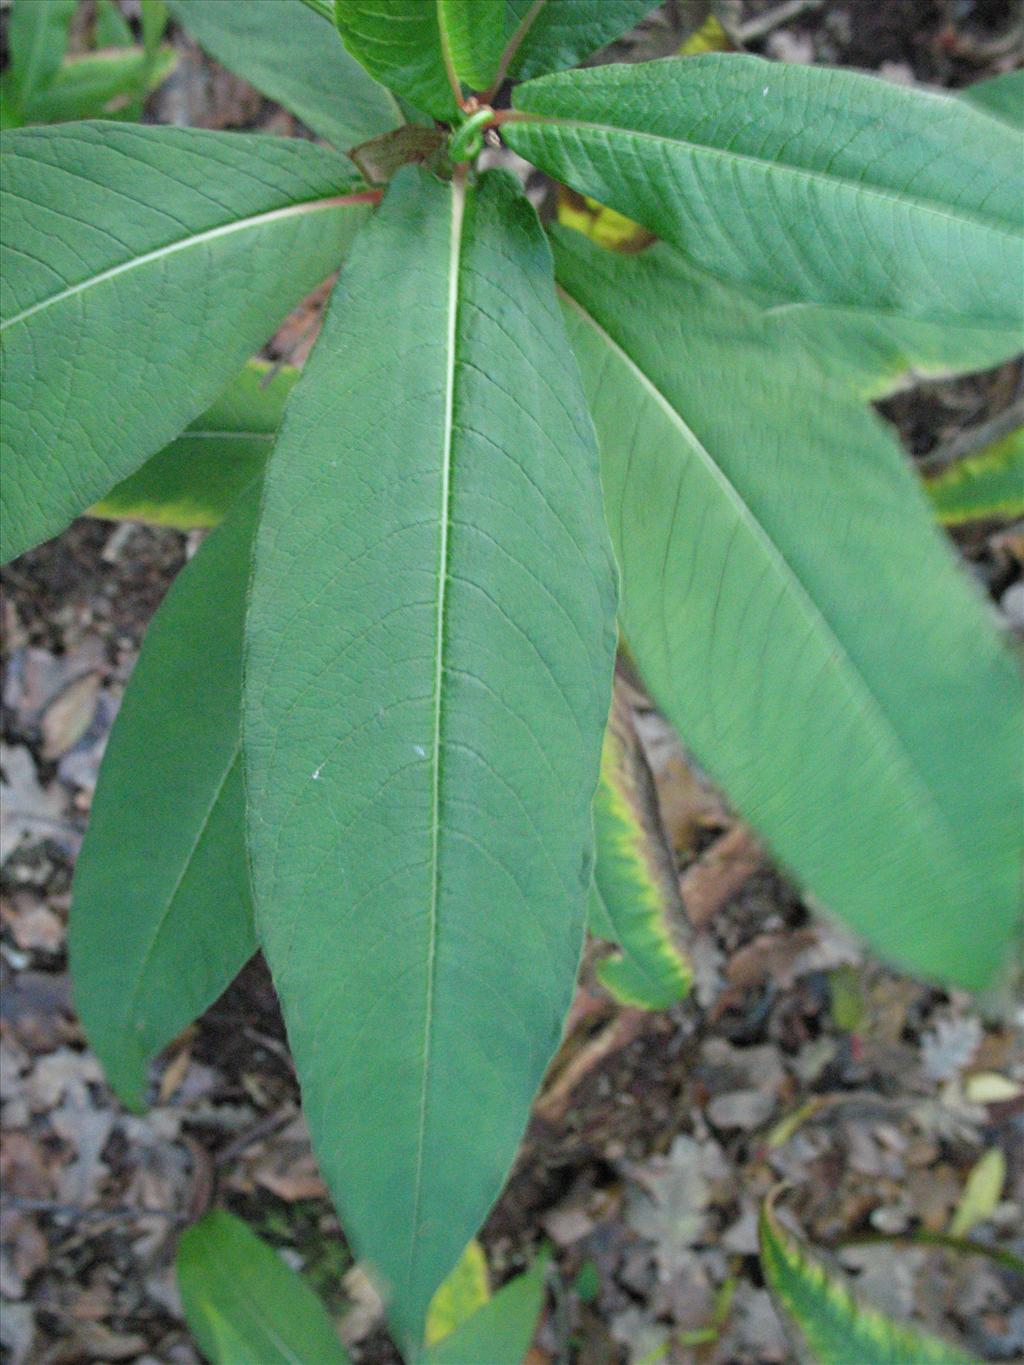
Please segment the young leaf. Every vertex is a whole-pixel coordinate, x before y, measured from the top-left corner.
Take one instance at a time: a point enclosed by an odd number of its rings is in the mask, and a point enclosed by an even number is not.
[[[541,1253],[528,1271],[509,1282],[461,1326],[427,1352],[424,1365],[502,1365],[522,1365],[534,1335],[544,1299],[544,1285],[548,1256]]]
[[[35,123],[55,123],[100,116],[120,117],[129,115],[132,98],[142,96],[162,83],[177,66],[177,54],[170,48],[161,49],[152,63],[139,47],[83,55],[67,61],[47,88],[28,100],[24,107],[25,121]]]
[[[938,519],[944,524],[951,525],[992,517],[1013,518],[1024,515],[1024,428],[1015,431],[973,456],[958,461],[940,474],[926,480],[924,485]]]
[[[430,1303],[425,1326],[425,1342],[428,1347],[436,1344],[459,1327],[476,1313],[491,1298],[486,1254],[480,1244],[474,1237],[468,1244],[456,1265],[436,1291]]]
[[[460,81],[474,91],[486,91],[496,74],[507,39],[510,35],[511,7],[501,0],[484,0],[436,0],[441,39],[453,69]]]
[[[184,433],[88,510],[90,515],[114,519],[134,520],[183,529],[208,528],[218,525],[247,486],[262,474],[289,394],[300,372],[292,366],[274,370],[265,362],[250,362],[211,406]]]
[[[680,941],[686,922],[671,857],[658,822],[654,784],[625,709],[615,701],[603,744],[600,781],[594,805],[596,860],[589,926],[591,932],[621,946],[622,952],[599,962],[596,977],[623,1003],[647,1009],[663,1009],[685,997],[692,983],[692,968]]]
[[[819,1365],[842,1365],[854,1361],[870,1361],[872,1365],[973,1365],[970,1358],[937,1338],[921,1333],[860,1302],[837,1277],[831,1274],[790,1235],[777,1218],[771,1196],[762,1205],[759,1226],[761,1264],[769,1290],[783,1318],[791,1322]]]
[[[349,1358],[322,1303],[303,1278],[241,1220],[225,1211],[214,1209],[182,1235],[175,1264],[185,1318],[199,1346],[212,1365],[348,1365]]]
[[[366,212],[359,186],[341,157],[305,142],[182,129],[98,123],[13,131],[3,137],[2,335],[3,339],[3,555],[9,558],[57,531],[165,444],[206,408],[292,305],[337,265]]]
[[[509,177],[488,172],[472,190],[407,167],[396,176],[333,295],[324,329],[292,397],[271,459],[249,611],[243,731],[258,930],[276,981],[318,1157],[358,1256],[373,1265],[391,1299],[391,1319],[411,1349],[421,1343],[427,1303],[497,1196],[572,995],[592,866],[590,807],[608,704],[614,641],[614,570],[606,545],[593,436],[551,288],[550,259],[533,211]]]
[[[1021,831],[1020,680],[1017,667],[936,529],[901,449],[855,393],[817,366],[813,354],[776,326],[766,327],[760,309],[659,245],[633,258],[598,250],[576,233],[555,232],[558,277],[567,295],[566,315],[601,442],[607,513],[622,573],[621,626],[652,694],[699,758],[819,901],[867,937],[881,953],[915,971],[978,989],[998,977],[1018,928]],[[979,907],[968,925],[963,906]],[[719,384],[729,375],[727,402]]]
[[[144,1105],[149,1060],[221,993],[255,950],[249,882],[244,845],[244,798],[239,750],[241,666],[245,598],[259,490],[255,487],[180,573],[149,628],[107,748],[74,883],[70,946],[76,1005],[90,1041],[120,1097],[132,1108]]]
[[[437,0],[389,0],[382,6],[378,0],[335,0],[336,23],[346,48],[369,73],[395,93],[408,99],[413,105],[440,120],[453,121],[459,116],[459,107],[446,71]]]
[[[168,0],[172,16],[218,61],[295,114],[313,131],[343,150],[399,126],[403,121],[397,103],[387,90],[372,80],[324,25],[322,19],[299,0],[261,0],[257,3],[226,3],[222,0]]]
[[[70,22],[77,0],[47,0],[46,4],[33,0],[15,0],[11,10],[9,33],[10,66],[5,78],[7,96],[15,107],[21,109],[30,97],[46,88],[54,78],[62,62],[67,45]]]
[[[939,321],[1019,328],[1024,317],[1024,143],[1020,135],[959,99],[906,88],[866,75],[817,67],[778,64],[747,56],[713,54],[627,66],[613,65],[547,77],[517,88],[513,103],[527,118],[502,125],[508,145],[546,171],[639,222],[723,278],[768,291],[781,302],[802,300],[884,310]]]
[[[510,62],[508,74],[520,81],[576,65],[584,58],[633,28],[648,12],[656,7],[658,0],[538,0],[509,0],[509,9],[516,24],[524,24],[525,32]]]

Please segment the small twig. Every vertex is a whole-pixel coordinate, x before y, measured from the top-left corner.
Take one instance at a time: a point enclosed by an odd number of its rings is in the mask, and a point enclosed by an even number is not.
[[[156,1208],[129,1206],[99,1207],[88,1207],[51,1200],[25,1198],[11,1196],[0,1199],[0,1208],[4,1211],[50,1214],[57,1217],[70,1217],[80,1221],[91,1221],[107,1219],[134,1219],[139,1220],[150,1217],[156,1217],[175,1222],[188,1221],[181,1212],[164,1208]]]
[[[806,12],[817,10],[822,6],[824,0],[785,0],[779,6],[745,22],[736,29],[735,36],[742,45],[759,40],[775,29]]]
[[[239,1134],[216,1153],[213,1164],[217,1167],[222,1167],[237,1158],[249,1147],[260,1141],[273,1136],[291,1123],[296,1116],[293,1110],[283,1114],[276,1113],[267,1115],[246,1130]]]
[[[1024,424],[1024,397],[1021,397],[991,418],[961,431],[949,441],[940,445],[919,461],[919,470],[926,475],[935,474],[959,460],[977,452],[1010,434]]]

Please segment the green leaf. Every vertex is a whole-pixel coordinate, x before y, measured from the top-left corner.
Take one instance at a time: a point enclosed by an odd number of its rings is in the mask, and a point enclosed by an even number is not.
[[[291,306],[337,265],[365,214],[357,182],[341,157],[306,142],[180,129],[100,123],[10,132],[3,137],[2,323],[3,555],[8,558],[56,532],[164,445],[206,408]]]
[[[96,46],[101,49],[111,47],[118,48],[132,46],[134,41],[130,26],[113,0],[98,0],[96,11],[95,32]]]
[[[480,1243],[474,1238],[468,1244],[454,1268],[438,1288],[430,1303],[425,1326],[425,1342],[428,1347],[436,1344],[473,1316],[491,1298],[486,1255]]]
[[[22,107],[28,98],[46,88],[54,78],[62,62],[68,41],[70,22],[77,0],[47,0],[46,4],[35,0],[15,0],[11,12],[8,39],[10,51],[10,66],[6,79],[8,96],[16,108]]]
[[[577,65],[582,59],[631,29],[650,11],[656,7],[658,0],[541,0],[539,5],[530,0],[510,0],[509,7],[517,23],[524,23],[534,14],[510,64],[509,74],[518,80],[526,80],[545,73]]]
[[[936,476],[926,480],[924,486],[938,518],[946,526],[993,517],[1010,518],[1024,516],[1024,428],[1020,428],[973,456],[958,461]]]
[[[544,1253],[536,1258],[530,1270],[509,1282],[467,1321],[427,1352],[424,1365],[516,1365],[521,1365],[532,1341],[544,1300],[544,1282],[548,1256]]]
[[[218,997],[256,949],[244,841],[244,798],[239,747],[241,664],[245,601],[259,488],[253,488],[223,527],[213,534],[179,575],[150,626],[107,747],[74,882],[70,945],[76,1005],[90,1042],[123,1102],[135,1108],[144,1104],[149,1060]]]
[[[977,83],[958,92],[960,98],[965,100],[1018,130],[1024,129],[1024,69],[1018,69]]]
[[[273,368],[265,362],[251,361],[226,390],[184,433],[88,510],[91,516],[133,520],[183,529],[210,528],[219,523],[244,490],[263,471],[290,392],[300,373],[294,367]]]
[[[795,1326],[815,1361],[823,1365],[846,1365],[853,1361],[869,1362],[873,1365],[972,1365],[972,1359],[937,1338],[921,1333],[860,1302],[837,1276],[825,1270],[780,1223],[771,1196],[762,1206],[759,1224],[760,1256],[766,1283],[781,1314]]]
[[[438,0],[351,0],[335,0],[336,23],[346,48],[369,73],[395,93],[408,99],[413,105],[438,119],[454,122],[459,116],[459,108],[446,72],[441,37]]]
[[[654,785],[625,708],[616,701],[604,739],[600,781],[594,807],[596,862],[589,926],[592,933],[620,945],[623,951],[598,963],[597,977],[622,1003],[647,1009],[664,1009],[688,995],[692,980],[692,967],[680,941],[686,922],[671,856],[658,821]]]
[[[514,106],[532,117],[502,125],[506,142],[542,169],[646,226],[721,277],[770,292],[778,302],[806,300],[964,324],[1019,328],[1024,317],[1024,139],[960,99],[907,88],[859,73],[774,63],[747,56],[711,54],[628,66],[608,66],[547,77],[516,89]]]
[[[990,616],[935,527],[909,464],[892,436],[849,387],[821,368],[796,335],[765,324],[760,308],[659,245],[634,258],[597,250],[578,234],[556,230],[556,271],[567,296],[566,315],[600,438],[607,513],[622,573],[621,627],[652,694],[698,757],[819,902],[845,919],[887,957],[917,972],[978,989],[1000,975],[1019,921],[1021,677]]]
[[[214,58],[299,117],[313,131],[344,150],[400,125],[403,121],[396,102],[388,91],[371,79],[314,12],[297,0],[261,0],[257,3],[219,0],[168,0],[171,13]]]
[[[182,1235],[175,1263],[185,1318],[199,1346],[212,1365],[348,1365],[349,1360],[323,1304],[304,1279],[242,1221],[224,1210],[212,1210]]]
[[[472,90],[483,92],[487,90],[496,74],[507,39],[510,35],[511,7],[500,0],[436,0],[442,42],[446,45],[453,68],[459,79]]]
[[[406,167],[395,178],[336,288],[322,333],[291,399],[270,464],[249,609],[243,734],[258,928],[283,1007],[317,1156],[358,1256],[374,1267],[391,1299],[391,1319],[410,1348],[419,1347],[429,1298],[472,1237],[501,1187],[572,995],[592,869],[591,803],[608,705],[614,642],[614,573],[603,524],[593,434],[552,290],[549,254],[532,209],[510,177],[489,172],[470,191]]]
[[[130,101],[159,86],[176,67],[178,58],[173,49],[167,47],[160,50],[152,63],[140,48],[94,53],[71,59],[63,65],[54,80],[46,89],[27,101],[24,110],[26,120],[35,123],[56,123],[100,116],[113,117],[126,116],[131,112]]]
[[[167,26],[169,19],[168,7],[164,0],[141,0],[141,21],[143,45],[144,50],[151,59],[154,57]]]

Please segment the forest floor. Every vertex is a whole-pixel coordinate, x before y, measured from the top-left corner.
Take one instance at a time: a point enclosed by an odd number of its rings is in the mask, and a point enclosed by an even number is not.
[[[1017,1021],[983,1017],[968,996],[935,989],[884,968],[836,928],[813,917],[638,692],[632,704],[696,932],[694,1000],[658,1014],[620,1008],[598,988],[586,959],[566,1040],[539,1099],[516,1167],[482,1234],[495,1285],[529,1261],[541,1241],[554,1247],[555,1273],[530,1365],[758,1365],[795,1359],[760,1277],[754,1218],[760,1198],[782,1179],[793,1224],[882,1309],[921,1321],[985,1360],[1024,1358],[1023,1286],[994,1259],[915,1244],[916,1233],[947,1233],[980,1158],[999,1147],[1008,1164],[1005,1186],[975,1207],[971,1237],[1024,1255],[1024,1047]],[[0,1342],[11,1365],[128,1361],[188,1365],[199,1360],[183,1324],[172,1268],[178,1231],[215,1201],[242,1215],[308,1277],[336,1314],[356,1365],[395,1363],[371,1283],[351,1259],[315,1167],[270,977],[258,958],[202,1019],[170,1047],[153,1074],[153,1105],[142,1117],[124,1111],[113,1096],[72,1012],[65,942],[71,880],[107,735],[150,618],[198,536],[85,519],[4,570],[0,952],[0,1099],[3,1105],[0,1225]],[[843,0],[797,5],[726,0],[720,9],[751,49],[784,60],[840,63],[875,70],[889,79],[958,87],[1010,67],[1022,54],[1010,0]],[[150,120],[296,134],[294,119],[204,57],[178,32],[182,63],[146,110]],[[1021,399],[1021,367],[911,390],[884,406],[913,457],[922,457]],[[1010,625],[1024,632],[1024,529],[988,524],[959,538],[959,550]],[[612,51],[616,57],[649,57],[677,50],[703,5],[675,0]],[[300,364],[314,339],[322,289],[284,323],[267,352]]]

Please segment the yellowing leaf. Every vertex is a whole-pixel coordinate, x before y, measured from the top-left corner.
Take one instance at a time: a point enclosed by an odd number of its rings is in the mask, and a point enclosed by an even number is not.
[[[970,457],[957,462],[933,478],[926,480],[925,489],[942,524],[953,525],[992,517],[1013,518],[1024,514],[1024,426]]]
[[[733,45],[728,35],[716,17],[712,13],[697,30],[693,32],[679,48],[679,55],[689,57],[711,52],[728,52],[733,50]]]
[[[965,1237],[979,1223],[990,1217],[997,1206],[1001,1197],[1006,1177],[1006,1162],[1003,1152],[998,1148],[992,1148],[983,1155],[971,1170],[962,1195],[949,1227],[950,1236]]]
[[[606,249],[627,252],[639,251],[655,240],[652,234],[629,218],[587,196],[581,195],[565,186],[560,186],[557,211],[559,222],[580,232]]]
[[[475,1238],[467,1246],[456,1266],[436,1291],[428,1310],[425,1333],[426,1344],[431,1347],[447,1336],[466,1321],[490,1299],[490,1291],[486,1256],[479,1242]]]

